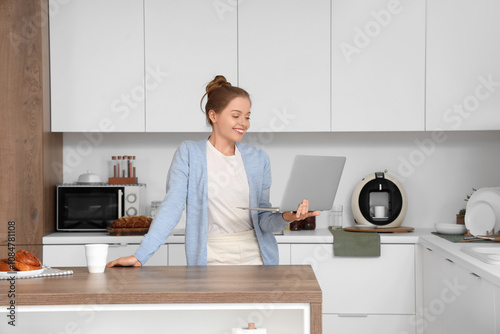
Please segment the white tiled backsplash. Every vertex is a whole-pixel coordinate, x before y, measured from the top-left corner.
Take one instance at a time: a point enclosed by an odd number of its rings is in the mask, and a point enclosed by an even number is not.
[[[245,139],[264,148],[271,160],[273,183],[271,191],[271,203],[278,205],[288,177],[293,159],[295,154],[334,155],[346,156],[347,160],[335,202],[344,205],[344,224],[352,223],[351,198],[353,189],[362,178],[371,173],[386,170],[401,181],[406,189],[409,205],[404,225],[416,227],[432,227],[435,222],[454,222],[456,212],[465,205],[464,198],[474,188],[500,185],[500,131],[446,132],[440,137],[440,142],[434,141],[433,132],[346,133],[275,133],[261,134],[247,133]],[[106,181],[109,174],[108,162],[112,155],[135,155],[139,182],[147,184],[145,200],[149,207],[151,201],[164,199],[166,177],[175,149],[183,140],[200,140],[208,137],[208,133],[64,133],[64,182],[75,182],[80,174],[90,170]],[[326,215],[318,217],[317,226],[326,225]],[[178,227],[184,227],[182,221]]]

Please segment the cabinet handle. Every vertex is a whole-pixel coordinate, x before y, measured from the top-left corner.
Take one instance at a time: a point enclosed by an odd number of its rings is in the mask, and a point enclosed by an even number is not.
[[[368,317],[368,314],[349,313],[344,313],[346,314],[338,314],[339,317]]]
[[[115,243],[113,244],[109,244],[109,247],[124,247],[129,245],[126,243]]]
[[[477,278],[481,278],[482,277],[473,272],[470,273],[470,274],[475,277]]]
[[[433,250],[430,248],[426,247],[427,250],[432,252]]]
[[[455,262],[450,259],[446,258],[447,261],[451,263],[453,263]]]

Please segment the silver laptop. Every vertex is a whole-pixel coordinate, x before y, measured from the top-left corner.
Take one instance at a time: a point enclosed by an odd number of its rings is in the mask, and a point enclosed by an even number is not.
[[[285,190],[280,207],[239,207],[240,209],[266,211],[282,212],[289,211],[296,211],[300,203],[306,198],[309,202],[309,211],[331,211],[346,159],[345,157],[327,156],[317,156],[297,155],[294,160],[291,172]]]

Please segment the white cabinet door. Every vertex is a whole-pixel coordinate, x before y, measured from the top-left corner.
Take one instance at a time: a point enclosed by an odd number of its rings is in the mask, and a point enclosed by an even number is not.
[[[51,130],[55,132],[63,131],[68,132],[136,132],[145,130],[144,95],[144,43],[143,0],[79,0],[65,1],[65,5],[60,5],[59,1],[51,0],[57,11],[50,19],[51,119]]]
[[[364,0],[332,0],[332,131],[424,131],[425,77],[425,0],[408,1]]]
[[[145,42],[146,72],[153,70],[162,74],[155,80],[146,81],[146,132],[200,132],[209,130],[200,107],[200,101],[205,91],[206,84],[219,74],[224,75],[228,81],[237,85],[237,15],[236,2],[226,2],[198,0],[193,1],[173,0],[145,0]]]
[[[168,247],[169,250],[168,255],[168,266],[174,266],[179,265],[184,266],[187,264],[185,252],[185,248],[184,244],[169,244]],[[290,244],[278,244],[279,254],[279,265],[291,265],[290,254]]]
[[[423,317],[420,322],[426,334],[457,333],[495,333],[495,318],[499,312],[495,308],[495,287],[490,283],[456,264],[435,251],[424,249],[423,261],[424,293]]]
[[[43,264],[52,267],[66,267],[70,266],[73,267],[86,266],[86,262],[85,249],[84,245],[43,245]],[[108,251],[107,262],[111,261],[120,257],[133,255],[140,245],[110,245]],[[148,266],[167,266],[167,245],[162,245],[148,261],[145,265]]]
[[[405,315],[415,315],[415,256],[414,245],[381,245],[381,256],[372,258],[368,257],[333,257],[333,244],[291,244],[291,264],[310,264],[313,268],[323,292],[323,313],[334,313],[342,315],[394,314]]]
[[[253,0],[238,2],[238,41],[239,85],[248,91],[252,99],[252,115],[250,132],[330,131],[330,0],[303,1],[299,0],[277,0],[273,1]]]
[[[479,0],[475,1],[461,0],[434,0],[427,3],[427,43],[426,130],[442,129],[447,130],[487,130],[500,129],[500,64],[500,44],[497,37],[500,33],[500,21],[498,17],[500,10],[500,2],[496,0]]]
[[[443,333],[495,333],[495,321],[494,286],[482,278],[452,262],[445,260],[443,266],[443,289],[440,294],[441,303],[437,303],[433,311],[437,313],[443,312]]]
[[[290,265],[291,263],[291,245],[289,244],[278,244],[279,256],[279,264],[282,265]]]
[[[422,317],[419,326],[423,329],[426,334],[443,334],[443,327],[441,314],[431,311],[436,309],[441,302],[440,297],[441,291],[443,291],[443,263],[444,259],[440,257],[430,248],[423,248],[423,264],[422,268],[423,272],[423,308]]]
[[[168,265],[171,266],[186,266],[187,264],[186,256],[185,251],[185,244],[168,244]]]

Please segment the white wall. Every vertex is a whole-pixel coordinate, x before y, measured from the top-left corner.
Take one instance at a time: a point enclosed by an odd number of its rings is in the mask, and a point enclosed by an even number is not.
[[[475,188],[500,186],[500,131],[446,132],[441,134],[432,132],[380,133],[247,133],[244,141],[256,144],[264,148],[271,158],[273,180],[271,202],[278,206],[288,176],[294,154],[345,155],[347,159],[335,202],[344,205],[344,224],[352,224],[350,205],[352,190],[363,177],[373,172],[386,170],[402,182],[406,190],[409,204],[406,219],[402,225],[416,227],[433,227],[433,223],[442,222],[454,223],[457,211],[465,206],[464,197]],[[100,175],[103,180],[107,180],[109,161],[112,155],[135,155],[137,159],[137,171],[140,183],[147,183],[147,196],[144,201],[149,205],[150,201],[163,199],[167,172],[176,147],[184,140],[192,139],[196,140],[208,137],[205,133],[120,133],[100,134],[64,133],[64,182],[75,182],[80,174],[89,170]],[[326,226],[325,215],[318,222],[318,226]]]

